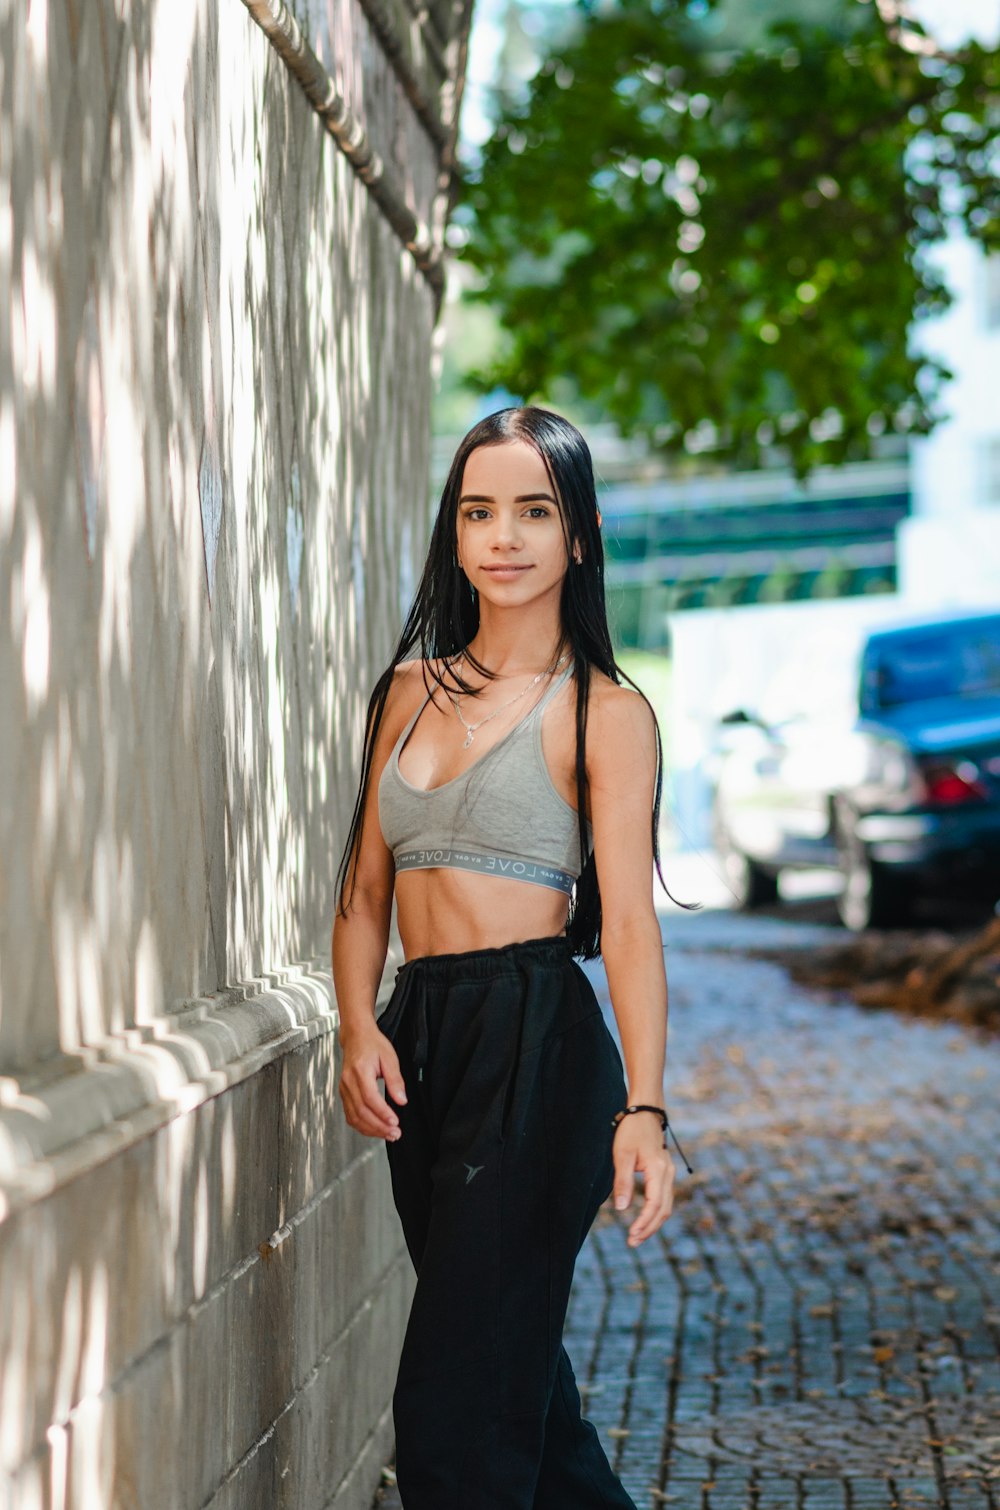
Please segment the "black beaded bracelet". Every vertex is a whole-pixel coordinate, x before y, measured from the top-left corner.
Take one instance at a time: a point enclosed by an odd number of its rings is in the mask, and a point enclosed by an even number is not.
[[[641,1111],[651,1111],[661,1118],[661,1127],[664,1132],[664,1148],[667,1148],[667,1132],[672,1137],[688,1172],[693,1173],[693,1169],[683,1152],[674,1132],[665,1109],[658,1106],[642,1104],[632,1104],[617,1112],[612,1119],[612,1125],[616,1127],[626,1115]]]

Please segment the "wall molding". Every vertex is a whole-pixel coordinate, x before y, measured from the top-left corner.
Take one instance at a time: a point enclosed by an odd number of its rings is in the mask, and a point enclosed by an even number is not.
[[[0,1075],[0,1222],[46,1196],[173,1120],[261,1071],[268,1063],[340,1027],[331,972],[319,959],[312,959],[239,983],[210,996],[193,999],[143,1025],[130,1028],[23,1076]],[[378,1009],[387,1001],[403,954],[394,930],[377,999]]]
[[[443,153],[447,153],[453,134],[453,122],[444,119],[418,74],[418,65],[413,58],[412,37],[415,29],[432,67],[442,83],[449,78],[447,39],[441,35],[432,12],[428,11],[421,15],[411,0],[359,0],[360,6],[372,27],[412,106],[430,136]]]
[[[245,6],[302,88],[309,101],[433,289],[439,306],[443,297],[445,281],[443,250],[435,244],[433,232],[414,210],[382,157],[373,149],[362,124],[335,87],[334,81],[310,46],[293,14],[282,0],[242,0]],[[446,177],[445,192],[451,202],[454,144],[462,82],[455,90],[455,121],[446,126],[435,117],[408,68],[403,79],[408,97],[441,149],[443,171]],[[379,0],[365,0],[364,9],[397,72],[401,69],[398,47],[387,46],[388,17]],[[464,22],[465,32],[471,17],[471,0],[465,0]],[[421,109],[416,106],[416,97],[423,101]]]

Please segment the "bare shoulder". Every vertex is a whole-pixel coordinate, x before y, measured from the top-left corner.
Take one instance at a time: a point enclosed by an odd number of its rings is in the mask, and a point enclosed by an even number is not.
[[[630,686],[617,683],[603,673],[594,670],[592,674],[588,710],[587,764],[590,771],[599,778],[604,773],[630,765],[637,760],[655,760],[656,730],[654,714],[645,698]]]
[[[396,663],[386,702],[384,716],[387,723],[398,731],[418,708],[435,686],[435,678],[444,662],[440,660],[425,660],[418,657]]]
[[[424,669],[428,663],[419,658],[400,661],[395,665],[389,693],[389,701],[397,701],[414,693],[416,688],[422,684]]]
[[[396,664],[390,691],[390,699],[399,700],[426,694],[429,686],[433,685],[434,676],[443,662],[436,660],[425,660],[419,657],[402,661]]]
[[[588,723],[592,723],[596,729],[608,732],[624,724],[633,737],[640,730],[653,731],[654,719],[652,711],[646,699],[637,691],[626,684],[618,684],[602,672],[592,669],[591,676],[588,709]]]

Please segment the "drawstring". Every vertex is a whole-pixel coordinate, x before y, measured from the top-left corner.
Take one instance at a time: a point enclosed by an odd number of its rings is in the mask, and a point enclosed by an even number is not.
[[[417,1069],[417,1080],[424,1081],[424,1068],[428,1060],[429,1048],[429,1034],[426,981],[421,979],[417,1005],[417,1025],[413,1059]]]
[[[413,1057],[413,1062],[417,1070],[417,1081],[424,1081],[424,1070],[429,1058],[429,1033],[426,980],[422,971],[410,969],[403,965],[397,974],[398,996],[395,1007],[393,1029],[411,1010],[416,1012],[416,1026]]]
[[[687,1159],[668,1119],[666,1125],[666,1130],[672,1138],[689,1173],[694,1172]]]
[[[505,1082],[503,1103],[501,1113],[501,1136],[506,1137],[507,1127],[512,1107],[516,1080],[520,1063],[522,1043],[530,980],[528,967],[515,955],[513,960],[519,978],[520,986],[519,999],[516,1011],[516,1026],[511,1065]]]

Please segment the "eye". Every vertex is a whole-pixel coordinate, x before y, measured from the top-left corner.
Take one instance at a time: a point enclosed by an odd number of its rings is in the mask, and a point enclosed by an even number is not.
[[[488,515],[488,509],[481,507],[474,507],[466,510],[464,516],[467,519],[476,519],[481,516],[484,517]]]
[[[544,505],[535,505],[528,509],[528,514],[538,517],[549,517],[550,510]]]

